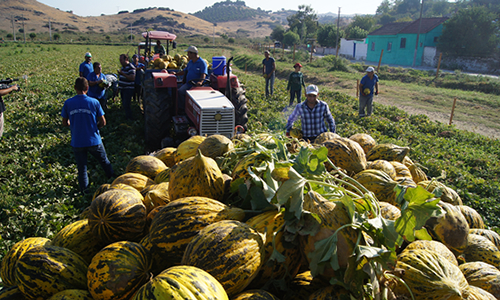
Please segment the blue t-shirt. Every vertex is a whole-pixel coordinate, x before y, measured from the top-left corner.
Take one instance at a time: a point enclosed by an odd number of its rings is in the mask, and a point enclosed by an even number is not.
[[[200,79],[202,74],[208,74],[207,64],[205,62],[200,56],[196,62],[193,62],[191,59],[188,63],[187,66],[184,70],[185,73],[187,70],[186,81],[188,84],[191,80],[195,80],[195,81]]]
[[[365,88],[369,88],[370,90],[370,95],[372,95],[374,91],[374,87],[375,85],[379,80],[377,75],[375,74],[374,74],[372,79],[370,79],[368,75],[366,75],[361,79],[360,84],[364,85],[363,86],[363,91]]]
[[[140,84],[142,80],[142,76],[144,72],[143,69],[145,66],[144,64],[139,62],[137,65],[137,67],[134,63],[130,63],[136,68],[136,72],[135,83],[136,85],[140,85]]]
[[[85,60],[84,62],[80,64],[79,71],[79,72],[83,72],[83,77],[86,78],[90,73],[94,71],[93,68],[93,64],[91,63],[87,63]]]
[[[87,96],[88,95],[77,95],[66,100],[62,109],[61,117],[69,119],[71,132],[71,146],[79,148],[80,147],[89,147],[98,145],[102,143],[97,123],[97,117],[103,116],[104,113],[98,100]]]
[[[271,74],[273,71],[273,64],[275,63],[275,59],[271,57],[268,58],[270,59],[263,59],[262,63],[264,64],[265,68],[265,73],[267,74]]]
[[[102,99],[104,97],[105,93],[105,89],[100,87],[97,83],[96,85],[90,86],[87,95],[90,97],[98,99]],[[87,77],[88,82],[89,81],[93,81],[106,80],[106,76],[102,73],[100,73],[98,77],[95,73],[96,72],[91,72]]]

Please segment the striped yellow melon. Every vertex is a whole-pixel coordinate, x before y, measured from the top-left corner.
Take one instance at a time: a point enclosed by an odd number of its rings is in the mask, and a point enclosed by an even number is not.
[[[395,200],[395,193],[394,189],[397,185],[397,182],[393,180],[388,174],[384,172],[379,170],[369,169],[362,171],[352,177],[367,189],[375,194],[376,198],[380,201],[384,201],[397,206]]]
[[[434,300],[438,299],[461,300],[466,299],[469,295],[469,286],[459,267],[453,264],[438,254],[425,249],[415,249],[407,251],[403,251],[398,257],[396,265],[396,269],[402,269],[401,277],[408,286],[416,299],[423,300]],[[400,282],[395,289],[396,294],[409,295],[405,287]]]
[[[440,199],[445,202],[450,203],[454,205],[463,205],[462,201],[459,195],[452,189],[448,187],[444,184],[435,180],[426,180],[418,182],[418,185],[423,187],[427,190],[432,193],[441,193]]]
[[[176,300],[206,300],[210,299],[219,300],[229,300],[227,293],[219,282],[211,275],[202,269],[191,266],[174,266],[164,271],[150,280],[150,281],[141,287],[131,300],[161,300],[165,299]]]
[[[212,158],[206,157],[198,150],[198,154],[177,164],[171,168],[169,186],[169,195],[172,200],[192,196],[200,196],[220,200],[222,200],[224,192],[224,180],[220,169],[217,164]]]
[[[248,179],[250,176],[248,172],[249,168],[254,166],[256,167],[260,165],[266,158],[266,156],[257,152],[252,152],[244,157],[238,161],[234,168],[232,172],[232,177],[233,181],[238,179],[239,178],[243,178]]]
[[[394,221],[400,217],[401,216],[401,212],[399,208],[387,202],[380,201],[379,203],[382,217],[389,220],[394,220]]]
[[[463,252],[464,257],[467,262],[480,261],[488,263],[499,268],[500,264],[500,252],[498,248],[487,238],[479,235],[473,234],[468,234],[467,246]]]
[[[352,174],[360,172],[366,169],[366,159],[364,151],[358,143],[346,138],[337,138],[331,139],[322,144],[328,149],[328,157],[332,162],[336,166],[345,170]],[[327,169],[329,166],[327,163]]]
[[[193,136],[191,137],[187,140],[183,142],[178,146],[174,156],[175,162],[176,163],[178,163],[188,158],[195,156],[197,152],[198,148],[198,147],[205,138],[205,137],[196,135],[198,136]]]
[[[415,164],[409,164],[411,165],[407,166],[410,171],[413,181],[416,183],[427,180],[427,176],[423,170],[418,166]],[[406,164],[405,165],[406,167]]]
[[[500,298],[500,270],[496,267],[487,263],[477,261],[479,262],[468,262],[460,265],[459,267],[461,271],[467,280],[469,285],[478,287],[483,289],[487,291],[493,295],[498,299]]]
[[[259,289],[255,289],[253,290],[248,290],[241,293],[240,293],[231,299],[234,300],[277,300],[279,299],[270,293],[264,290]]]
[[[112,183],[112,187],[114,185],[121,184],[125,184],[130,186],[134,188],[140,192],[144,188],[149,185],[154,184],[154,181],[152,180],[148,177],[144,175],[137,173],[125,173],[116,178]]]
[[[402,147],[394,144],[386,143],[384,144],[378,144],[372,147],[372,149],[366,154],[366,158],[368,161],[372,161],[376,160],[381,159],[389,161],[393,161],[402,162],[404,158],[409,152],[410,148],[406,147]]]
[[[177,150],[176,148],[171,147],[167,147],[150,154],[153,156],[159,159],[169,168],[171,168],[174,164],[175,166],[175,154]]]
[[[111,184],[106,183],[99,186],[97,190],[95,191],[93,195],[92,200],[96,198],[99,195],[110,189],[111,185]]]
[[[322,144],[327,141],[331,139],[338,138],[342,137],[341,136],[335,133],[331,132],[324,132],[320,134],[319,134],[314,141],[315,144]]]
[[[15,277],[15,266],[18,260],[30,249],[35,247],[47,245],[51,243],[51,240],[41,237],[31,237],[15,243],[12,247],[3,258],[1,263],[0,276],[4,285],[8,287],[15,286],[17,285]]]
[[[4,287],[0,289],[0,300],[25,300],[26,298],[17,286],[12,286],[10,287]]]
[[[157,274],[171,266],[180,263],[186,247],[193,237],[202,229],[208,225],[223,220],[243,220],[245,214],[243,210],[235,207],[230,207],[216,200],[203,197],[186,197],[171,202],[164,206],[156,215],[151,223],[149,234],[142,239],[141,244],[152,254],[153,266],[152,273]]]
[[[470,293],[468,300],[496,300],[499,298],[497,298],[493,295],[485,290],[481,288],[470,285],[469,289]]]
[[[94,255],[102,249],[105,245],[98,239],[94,235],[88,223],[88,219],[85,219],[76,221],[66,226],[53,237],[52,241],[52,245],[69,249],[78,254],[89,263]]]
[[[206,271],[216,278],[222,285],[229,296],[233,296],[243,291],[248,284],[256,277],[263,262],[265,252],[263,239],[259,233],[248,225],[239,221],[227,220],[223,220],[209,225],[202,229],[198,233],[188,244],[182,259],[182,264],[194,266],[202,269]]]
[[[352,297],[348,291],[340,286],[336,286],[331,285],[324,287],[317,290],[310,295],[309,300],[321,300],[348,299],[352,299]]]
[[[332,236],[338,228],[344,225],[352,223],[345,207],[340,201],[330,201],[326,199],[318,193],[310,190],[304,197],[303,209],[308,211],[317,215],[321,221],[321,227],[318,233],[302,236],[299,238],[302,253],[304,258],[306,258],[310,265],[311,259],[310,254],[316,250],[316,243]],[[353,252],[357,237],[356,231],[350,227],[346,227],[338,233],[337,250],[337,255],[340,267],[347,268],[348,259]],[[327,267],[322,274],[328,277],[334,276],[333,268]]]
[[[162,182],[162,183],[154,185],[149,186],[140,193],[144,196],[144,203],[152,206],[148,210],[148,214],[152,208],[165,205],[170,202],[170,197],[168,192],[169,188],[169,182]]]
[[[404,251],[407,251],[415,249],[425,249],[438,254],[449,260],[454,265],[458,266],[458,262],[454,254],[442,243],[438,241],[430,240],[417,240],[413,242],[412,242],[406,247]]]
[[[426,222],[425,226],[433,239],[441,242],[445,245],[457,255],[463,252],[467,248],[469,231],[469,227],[465,218],[457,207],[445,202],[441,201],[438,204],[445,213],[438,216],[429,218]]]
[[[216,157],[223,156],[224,154],[234,150],[234,146],[231,140],[225,136],[218,134],[213,135],[209,136],[202,141],[198,147],[202,154],[208,157],[215,159]]]
[[[414,187],[416,187],[416,185],[413,181],[413,179],[410,170],[403,164],[399,162],[395,161],[390,161],[390,162],[393,166],[396,173],[396,176],[394,180],[399,182],[404,180],[412,182]]]
[[[109,245],[104,248],[93,257],[87,272],[88,289],[94,299],[129,299],[137,292],[139,288],[150,280],[151,259],[147,250],[138,243],[126,241],[120,241]]]
[[[373,138],[373,137],[368,134],[363,133],[359,133],[351,136],[348,138],[358,143],[362,148],[365,154],[367,154],[377,143]]]
[[[472,207],[464,205],[459,205],[457,206],[466,219],[470,229],[485,229],[485,225],[481,215],[474,209]]]
[[[44,300],[61,291],[69,289],[86,289],[87,285],[86,275],[88,263],[77,254],[65,248],[49,245],[45,245],[32,248],[24,253],[19,259],[15,267],[15,277],[19,288],[27,299]]]
[[[55,294],[48,299],[49,300],[94,300],[91,295],[87,290],[72,289],[68,289],[63,291],[62,291]]]
[[[157,184],[164,182],[168,182],[170,179],[170,169],[166,169],[161,172],[155,177],[154,182]]]
[[[396,180],[396,171],[394,166],[389,161],[383,160],[377,160],[367,163],[367,169],[370,169],[383,171],[389,175],[393,180]]]
[[[494,231],[493,230],[485,229],[470,229],[469,232],[471,234],[475,234],[483,236],[487,238],[500,250],[500,235]]]
[[[272,210],[260,214],[249,219],[246,223],[259,232],[265,235],[265,252],[264,263],[259,272],[256,278],[252,281],[251,286],[260,287],[264,286],[267,282],[273,279],[278,280],[285,278],[293,279],[298,272],[301,262],[301,256],[300,249],[290,243],[287,244],[284,240],[284,232],[285,226],[284,213]],[[270,260],[273,251],[277,251],[285,257],[285,261],[281,262],[274,259]]]
[[[154,156],[150,155],[141,155],[131,159],[127,165],[125,172],[128,173],[138,173],[146,176],[152,180],[154,180],[157,174],[168,168],[160,159]]]
[[[135,194],[129,191],[116,189],[117,190],[110,190],[100,195],[91,203],[89,217],[88,215],[89,225],[94,235],[102,241],[107,244],[123,240],[135,241],[141,238],[143,234],[146,221],[147,212],[142,200]]]
[[[282,298],[284,300],[308,300],[312,293],[322,288],[330,285],[328,281],[319,276],[315,278],[313,278],[309,270],[298,274],[292,281],[289,286],[289,289]]]

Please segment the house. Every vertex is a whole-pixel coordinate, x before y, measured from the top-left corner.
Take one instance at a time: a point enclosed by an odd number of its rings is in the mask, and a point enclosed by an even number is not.
[[[339,51],[339,55],[340,55],[349,59],[362,60],[366,60],[367,52],[367,44],[365,43],[365,39],[357,40],[350,40],[343,38],[341,38],[340,46]]]
[[[379,61],[383,49],[382,63],[409,66],[413,66],[414,56],[416,66],[422,66],[424,59],[424,48],[435,48],[438,39],[442,32],[443,24],[448,18],[446,17],[438,17],[434,18],[422,18],[420,23],[420,19],[412,22],[405,22],[389,23],[374,31],[368,34],[366,41],[368,47],[366,61]],[[415,52],[418,32],[419,34],[417,52],[415,57]]]

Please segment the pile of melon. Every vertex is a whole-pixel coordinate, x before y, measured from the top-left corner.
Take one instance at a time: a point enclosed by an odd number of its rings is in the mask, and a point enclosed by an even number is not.
[[[4,286],[0,291],[0,299],[352,299],[494,299],[500,298],[500,235],[486,228],[480,215],[473,209],[463,204],[457,192],[435,179],[428,178],[423,168],[409,159],[410,149],[392,144],[379,144],[368,134],[359,134],[346,138],[327,132],[312,142],[268,134],[236,135],[232,140],[220,135],[191,137],[176,148],[165,148],[151,154],[135,157],[128,164],[125,173],[116,178],[112,184],[103,184],[95,193],[92,201],[79,220],[66,226],[52,238],[30,237],[15,244],[1,261],[0,275]],[[360,258],[377,243],[368,223],[400,224],[402,212],[412,205],[398,197],[400,190],[423,189],[434,196],[425,203],[436,203],[438,213],[428,216],[424,227],[429,236],[417,235],[415,242],[402,236],[402,241],[391,254],[392,245],[379,245],[369,258]],[[333,257],[332,261],[317,260],[315,256],[320,248]],[[392,255],[387,264],[372,259],[385,254]],[[375,210],[363,210],[358,204],[369,202]],[[326,183],[325,178],[334,178],[338,184]],[[366,278],[361,284],[354,284],[359,276]],[[325,242],[335,240],[332,248]],[[321,152],[329,158],[321,160]]]

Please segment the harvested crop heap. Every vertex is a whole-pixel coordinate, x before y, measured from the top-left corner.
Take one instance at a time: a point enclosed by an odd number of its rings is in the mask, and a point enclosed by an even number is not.
[[[357,134],[349,138],[328,134],[320,135],[315,143],[263,133],[251,136],[240,133],[231,140],[220,136],[191,138],[175,148],[168,148],[132,159],[123,174],[111,184],[104,184],[97,190],[89,207],[78,221],[68,225],[52,238],[28,238],[15,244],[2,260],[0,274],[4,287],[0,292],[1,299],[345,299],[500,299],[500,236],[486,227],[480,215],[473,209],[463,204],[458,194],[435,178],[428,178],[420,165],[411,161],[409,148],[391,144],[379,144],[367,134]]]

